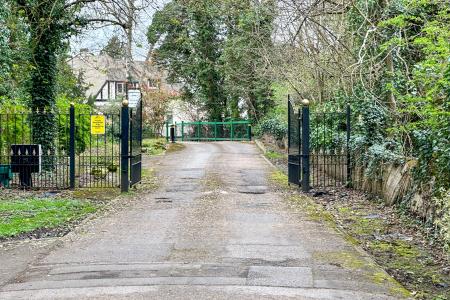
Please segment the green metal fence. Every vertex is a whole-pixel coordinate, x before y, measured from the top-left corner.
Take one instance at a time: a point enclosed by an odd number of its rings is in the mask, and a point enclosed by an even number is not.
[[[241,121],[213,122],[184,122],[172,124],[166,123],[166,136],[168,140],[170,136],[170,127],[175,125],[175,135],[177,140],[182,141],[251,141],[251,126],[250,121],[246,120]]]

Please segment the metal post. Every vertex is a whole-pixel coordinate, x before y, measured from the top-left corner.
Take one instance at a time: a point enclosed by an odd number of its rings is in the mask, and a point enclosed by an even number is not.
[[[231,134],[230,132],[231,141],[233,141],[234,135],[233,122],[231,119],[231,126],[230,124],[231,128]]]
[[[289,154],[290,145],[291,137],[290,139],[291,131],[291,121],[290,104],[290,96],[288,93],[288,135],[287,133],[288,137],[288,156]]]
[[[73,189],[75,188],[75,108],[73,103],[71,103],[69,111],[70,113],[70,119],[69,123],[70,127],[69,152],[69,164],[70,188]]]
[[[121,116],[121,192],[128,192],[129,188],[129,112],[128,101],[124,100],[122,103]]]
[[[171,143],[175,143],[175,125],[171,125],[170,132],[170,139]]]
[[[351,161],[350,146],[351,126],[351,110],[350,105],[347,105],[346,112],[346,130],[347,134],[346,139],[346,144],[347,142],[346,148],[347,174],[347,184],[346,182],[347,187],[351,187],[352,185],[352,178]]]
[[[184,121],[182,121],[181,126],[181,141],[184,141]]]
[[[248,140],[251,141],[252,140],[251,135],[251,125],[249,122],[248,125],[247,132],[248,136]]]
[[[217,141],[217,122],[214,122],[214,140]]]
[[[200,136],[201,138],[200,131],[200,121],[198,121],[197,128],[197,141],[200,141]]]
[[[165,126],[166,124],[166,142],[170,141],[169,140],[169,123],[167,120]]]
[[[302,189],[304,192],[308,192],[310,188],[310,118],[309,101],[305,99],[302,102],[303,105],[302,110],[302,142]]]

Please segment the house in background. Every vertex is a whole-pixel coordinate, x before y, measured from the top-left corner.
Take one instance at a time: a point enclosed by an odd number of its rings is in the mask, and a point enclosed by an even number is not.
[[[112,58],[106,54],[96,55],[87,52],[83,52],[70,60],[69,64],[76,75],[81,73],[85,82],[89,85],[86,94],[87,99],[93,99],[96,106],[104,106],[122,100],[126,95],[127,70],[125,60]],[[135,61],[130,64],[130,77],[133,81],[137,81],[139,86],[144,89],[155,90],[162,90],[171,94],[177,94],[179,90],[179,86],[167,84],[165,73],[152,64],[148,61]]]

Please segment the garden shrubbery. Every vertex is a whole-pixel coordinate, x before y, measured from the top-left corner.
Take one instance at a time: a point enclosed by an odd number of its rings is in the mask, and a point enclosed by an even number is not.
[[[268,118],[263,120],[257,125],[255,129],[255,133],[257,136],[261,136],[265,134],[267,134],[273,136],[276,140],[280,141],[285,137],[287,136],[288,127],[286,123],[281,120],[280,118],[272,117],[273,118]]]

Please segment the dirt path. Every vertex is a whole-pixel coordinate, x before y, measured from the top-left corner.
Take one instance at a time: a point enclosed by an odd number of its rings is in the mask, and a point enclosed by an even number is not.
[[[1,288],[0,299],[92,298],[97,299],[355,299],[397,299],[401,289],[363,253],[345,241],[342,235],[295,206],[267,182],[271,169],[252,144],[224,142],[220,143],[188,143],[185,150],[149,160],[149,166],[156,169],[160,182],[160,188],[154,193],[143,192],[133,205],[108,217],[100,218],[30,265]]]

